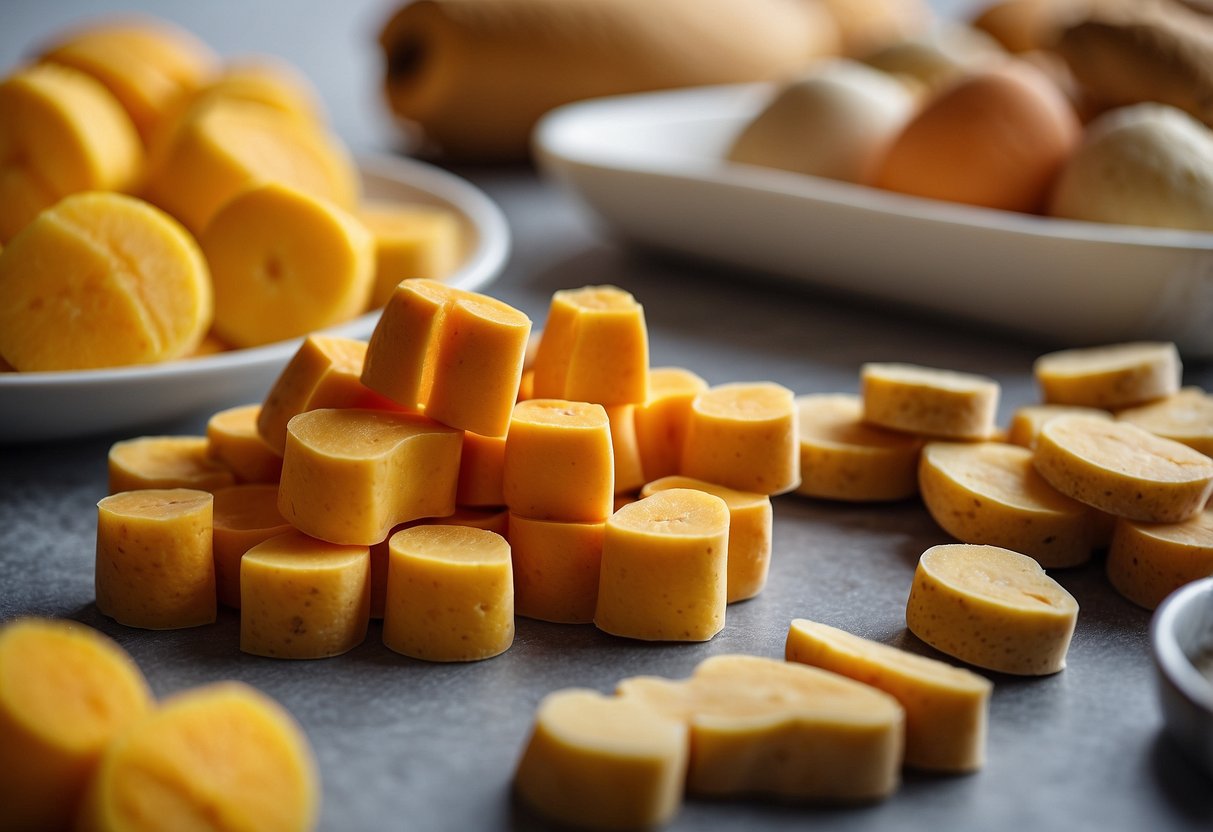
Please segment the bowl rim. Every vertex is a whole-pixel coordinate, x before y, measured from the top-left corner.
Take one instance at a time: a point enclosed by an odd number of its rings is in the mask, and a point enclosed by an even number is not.
[[[1187,584],[1167,597],[1157,610],[1151,624],[1151,638],[1154,654],[1160,670],[1167,680],[1191,702],[1213,717],[1213,684],[1195,666],[1191,658],[1180,644],[1176,632],[1177,619],[1184,613],[1192,614],[1194,606],[1203,603],[1207,606],[1209,619],[1213,619],[1213,575]],[[1213,639],[1206,647],[1213,651]]]

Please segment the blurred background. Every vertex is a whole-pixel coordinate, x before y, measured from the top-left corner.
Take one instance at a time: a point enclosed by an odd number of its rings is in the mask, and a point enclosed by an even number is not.
[[[333,125],[349,144],[360,149],[392,147],[397,141],[381,95],[382,59],[376,43],[379,30],[398,4],[381,0],[348,0],[338,3],[315,0],[251,3],[229,0],[202,3],[147,0],[140,2],[105,2],[101,0],[67,0],[63,2],[9,1],[3,5],[3,29],[0,35],[0,64],[7,70],[26,60],[63,31],[91,18],[136,13],[160,17],[185,27],[226,58],[263,54],[277,55],[298,66],[319,90]]]
[[[243,2],[239,0],[210,0],[204,3],[169,0],[142,0],[118,2],[103,0],[4,0],[0,41],[0,66],[6,71],[28,59],[63,31],[93,17],[138,13],[162,17],[188,29],[226,58],[263,54],[277,55],[297,65],[318,88],[337,133],[355,150],[386,149],[400,146],[400,137],[385,105],[382,92],[384,61],[376,41],[386,21],[404,4],[390,0],[291,0],[287,2]],[[930,5],[942,15],[963,15],[980,6],[982,0],[931,0]]]

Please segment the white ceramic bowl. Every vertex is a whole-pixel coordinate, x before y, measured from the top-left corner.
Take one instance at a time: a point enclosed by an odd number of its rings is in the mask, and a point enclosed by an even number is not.
[[[302,339],[296,339],[257,347],[153,365],[83,371],[0,374],[0,444],[62,439],[119,430],[129,430],[203,411],[213,412],[231,405],[260,401]],[[493,280],[504,266],[511,245],[508,225],[500,210],[486,195],[466,181],[430,165],[402,157],[370,156],[358,159],[366,196],[379,200],[424,203],[448,207],[459,215],[467,244],[463,264],[446,282],[463,289],[480,289]],[[326,331],[348,337],[367,338],[379,317],[376,311]]]
[[[1159,678],[1161,704],[1167,733],[1213,779],[1213,680],[1199,671],[1193,661],[1196,656],[1213,651],[1213,576],[1186,585],[1168,597],[1158,609],[1152,621],[1152,641]]]

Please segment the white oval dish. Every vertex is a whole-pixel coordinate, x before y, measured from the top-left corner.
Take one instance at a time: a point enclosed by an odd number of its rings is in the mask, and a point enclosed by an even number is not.
[[[257,347],[158,364],[98,370],[30,373],[0,373],[0,444],[64,439],[149,425],[209,409],[213,411],[237,404],[260,401],[302,338]],[[459,215],[468,244],[462,266],[444,282],[472,291],[484,287],[500,274],[510,249],[510,232],[502,212],[484,193],[463,179],[427,164],[402,157],[364,156],[358,159],[366,197],[379,200],[427,203],[451,208]],[[377,310],[326,331],[344,337],[367,338],[379,317]]]
[[[737,132],[761,110],[774,90],[769,84],[701,88],[600,99],[569,105],[550,113],[537,128],[534,147],[542,167],[572,187],[625,239],[644,245],[766,273],[803,284],[872,297],[992,325],[1061,347],[1141,339],[1174,340],[1186,358],[1213,357],[1213,233],[1106,225],[1041,217],[927,200],[821,178],[727,162],[724,157]]]

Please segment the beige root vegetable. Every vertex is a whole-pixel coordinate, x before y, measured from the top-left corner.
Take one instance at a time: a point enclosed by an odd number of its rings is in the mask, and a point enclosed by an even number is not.
[[[909,81],[928,92],[939,89],[967,72],[1006,58],[1006,52],[994,38],[980,30],[960,23],[940,22],[927,31],[913,37],[891,43],[880,49],[863,57],[864,63]]]
[[[1066,27],[1084,18],[1089,8],[1096,0],[1000,0],[986,6],[974,19],[974,26],[992,36],[1009,51],[1019,53],[1052,48]]]
[[[1213,231],[1213,131],[1177,108],[1157,103],[1144,103],[1107,112],[1088,125],[1084,141],[1062,169],[1048,211],[1058,217],[1118,224]]]
[[[798,397],[796,401],[800,433],[800,470],[802,481],[795,493],[813,497],[858,502],[900,500],[914,496],[918,491],[917,464],[924,441],[919,437],[866,424],[862,421],[863,409],[858,397],[845,394],[815,394]]]
[[[1097,418],[1112,419],[1112,414],[1105,410],[1075,405],[1038,404],[1020,407],[1013,413],[1006,438],[1009,443],[1028,448],[1034,448],[1040,431],[1044,424],[1057,416],[1071,414],[1083,414]]]
[[[645,705],[580,689],[565,689],[549,695],[539,704],[533,729],[515,774],[515,789],[527,804],[551,819],[586,829],[623,830],[654,827],[671,819],[681,806],[688,746],[686,725],[681,721],[659,713]]]
[[[619,0],[611,3],[583,0],[425,0],[404,5],[385,25],[379,37],[386,61],[386,94],[394,113],[418,126],[448,154],[481,158],[525,156],[532,126],[546,110],[582,98],[672,87],[772,79],[793,74],[815,57],[839,51],[838,27],[828,11],[815,3],[754,0],[740,5],[729,0]]]
[[[1104,1],[1091,13],[1080,18],[1062,32],[1056,45],[1057,51],[1066,59],[1078,81],[1108,107],[1151,101],[1173,106],[1185,111],[1206,124],[1213,124],[1213,19],[1179,3],[1154,0],[1135,0],[1131,2],[1108,2]]]
[[[965,772],[980,769],[985,761],[988,702],[994,685],[976,673],[857,636],[830,626],[804,619],[794,619],[789,629],[785,650],[787,660],[816,666],[872,686],[893,696],[905,709],[906,733],[905,761],[907,765],[936,771]]]
[[[702,662],[689,679],[675,681],[653,677],[625,678],[616,689],[623,700],[646,704],[660,713],[684,719],[690,727],[690,755],[687,771],[687,792],[707,796],[769,796],[783,799],[849,802],[877,800],[888,796],[898,785],[904,733],[904,710],[891,695],[834,673],[797,663],[746,655],[716,655]]]
[[[918,471],[923,501],[933,518],[947,532],[965,543],[997,545],[1033,557],[1045,568],[1070,567],[1085,563],[1106,535],[1102,513],[1057,491],[1033,468],[1033,453],[1024,447],[1000,443],[961,443],[931,442],[924,449]]]
[[[1117,522],[1107,560],[1107,575],[1112,584],[1124,597],[1146,609],[1154,609],[1170,594],[1185,584],[1213,574],[1213,508],[1206,509],[1185,522],[1171,524],[1141,523],[1122,519]]]
[[[1213,396],[1198,388],[1186,388],[1173,395],[1148,404],[1121,411],[1116,415],[1119,420],[1129,422],[1157,435],[1180,442],[1208,456],[1213,456]]]
[[[1182,372],[1181,360],[1176,345],[1168,342],[1131,342],[1104,346],[1068,349],[1039,356],[1034,365],[1034,374],[1046,403],[1112,409],[1135,405],[1162,398],[1178,391]]]
[[[732,161],[858,183],[869,182],[885,149],[912,114],[915,100],[907,87],[886,73],[849,60],[812,68],[807,74],[782,87],[761,112],[739,133],[727,155]]]
[[[919,33],[928,26],[932,18],[930,4],[921,0],[816,0],[829,10],[838,26],[845,55],[862,56],[886,44],[893,43]]]
[[[1183,444],[1159,437],[1128,423],[1072,415],[1058,417],[1046,424],[1040,434],[1033,460],[1034,466],[1053,487],[1065,494],[1109,513],[1145,522],[1180,522],[1193,516],[1204,507],[1213,491],[1213,460]]]
[[[1078,603],[1030,557],[999,547],[962,544],[949,544],[932,547],[923,553],[916,569],[906,609],[906,622],[912,633],[942,652],[979,667],[1015,675],[1044,675],[1062,671],[1078,613]]]
[[[989,438],[993,431],[1000,390],[998,383],[983,376],[899,363],[868,363],[861,368],[861,391],[864,421],[880,427],[919,435],[968,440]]]

